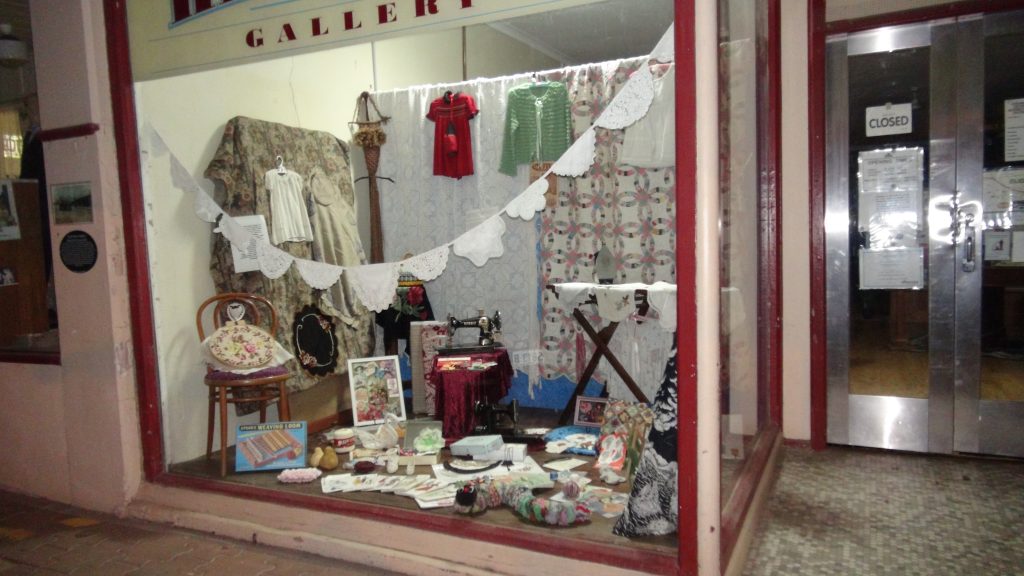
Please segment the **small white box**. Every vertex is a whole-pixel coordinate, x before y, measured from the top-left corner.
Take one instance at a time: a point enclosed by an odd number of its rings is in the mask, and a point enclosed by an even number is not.
[[[487,435],[483,436],[472,436],[466,437],[450,445],[450,451],[453,456],[477,456],[498,450],[504,445],[501,435]]]
[[[474,460],[488,460],[492,461],[497,460],[505,461],[507,460],[515,463],[519,463],[525,460],[527,453],[527,444],[505,444],[496,450],[478,455],[474,455]]]

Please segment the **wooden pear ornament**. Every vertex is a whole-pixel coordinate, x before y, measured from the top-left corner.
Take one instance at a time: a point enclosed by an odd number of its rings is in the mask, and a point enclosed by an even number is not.
[[[319,464],[319,468],[326,471],[334,470],[339,464],[339,460],[337,455],[331,447],[329,447],[323,450],[323,456],[320,460]]]

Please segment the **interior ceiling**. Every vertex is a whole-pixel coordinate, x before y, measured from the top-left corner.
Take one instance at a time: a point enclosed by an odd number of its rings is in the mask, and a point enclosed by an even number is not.
[[[555,11],[541,13],[507,20],[492,24],[493,27],[538,49],[568,65],[591,63],[644,55],[651,51],[673,20],[673,2],[669,0],[608,0]]]
[[[12,35],[26,42],[31,50],[31,26],[30,21],[29,0],[0,0],[0,23],[7,23],[12,25]]]

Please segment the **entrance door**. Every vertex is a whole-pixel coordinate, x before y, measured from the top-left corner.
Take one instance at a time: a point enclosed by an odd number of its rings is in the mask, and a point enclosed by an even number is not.
[[[832,443],[937,453],[966,452],[1024,457],[1024,264],[1024,77],[1018,64],[1024,61],[1024,16],[1023,12],[943,20],[832,37],[827,44],[826,242],[828,339],[828,440]]]

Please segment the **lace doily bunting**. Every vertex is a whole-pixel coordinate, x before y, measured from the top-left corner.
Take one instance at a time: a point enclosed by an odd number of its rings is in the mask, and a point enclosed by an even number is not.
[[[579,137],[552,167],[551,171],[561,176],[573,177],[582,176],[593,165],[596,148],[596,133],[592,126]]]
[[[663,63],[674,62],[674,24],[670,24],[668,28],[650,54],[650,58]]]
[[[511,217],[517,217],[527,221],[533,218],[536,212],[543,210],[546,204],[545,194],[550,186],[545,175],[535,181],[523,192],[515,198],[505,207],[504,211]]]
[[[595,122],[596,126],[609,129],[622,129],[633,124],[647,113],[654,98],[654,80],[649,66],[643,65],[633,74],[619,93]]]
[[[212,223],[217,221],[217,218],[224,213],[222,209],[216,203],[206,192],[200,189],[196,191],[194,201],[194,208],[197,216],[203,221]]]
[[[463,234],[453,242],[452,247],[456,255],[469,259],[476,267],[481,267],[491,258],[499,257],[503,254],[504,248],[502,241],[502,237],[506,231],[506,227],[500,215],[495,215]]]
[[[411,258],[404,260],[400,263],[402,269],[412,274],[421,281],[429,281],[434,279],[441,275],[447,265],[449,254],[449,245],[444,245],[427,252],[422,253]]]
[[[342,267],[330,264],[308,260],[300,259],[295,259],[294,263],[300,275],[307,284],[312,287],[319,290],[326,290],[335,284],[339,279],[344,270]]]
[[[276,279],[285,274],[295,258],[286,252],[272,245],[268,242],[263,241],[256,244],[256,254],[262,272],[270,279]]]

